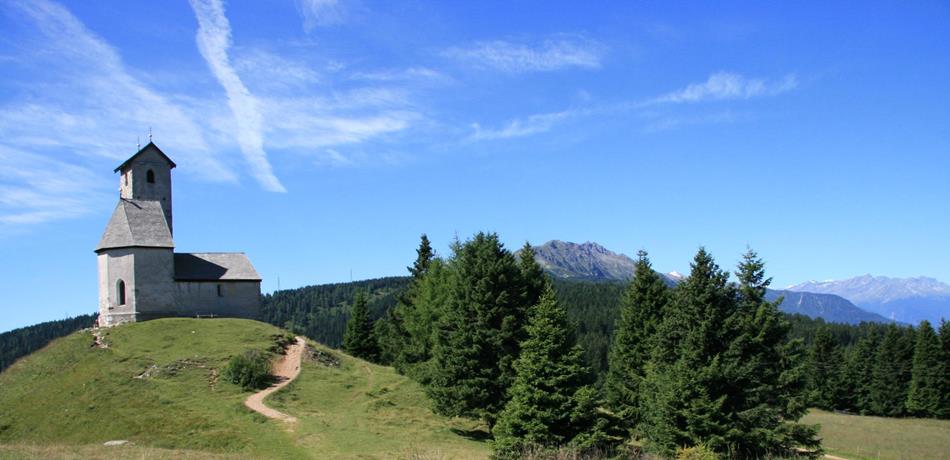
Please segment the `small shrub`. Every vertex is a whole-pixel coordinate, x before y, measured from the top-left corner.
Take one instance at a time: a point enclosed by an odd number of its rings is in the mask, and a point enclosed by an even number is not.
[[[263,388],[267,386],[271,383],[272,377],[270,373],[270,360],[266,354],[257,350],[249,350],[240,355],[232,357],[225,368],[223,375],[226,380],[238,385],[247,390]]]
[[[720,457],[713,451],[704,445],[699,445],[691,447],[682,447],[677,449],[676,454],[676,460],[718,460]]]

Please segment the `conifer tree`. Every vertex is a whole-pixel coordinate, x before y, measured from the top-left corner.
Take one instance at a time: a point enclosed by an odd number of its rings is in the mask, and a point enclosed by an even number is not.
[[[553,288],[546,286],[538,304],[531,309],[526,339],[522,344],[521,354],[514,364],[516,373],[510,392],[510,398],[493,429],[495,456],[501,458],[518,458],[525,449],[533,447],[556,447],[570,443],[580,434],[590,431],[594,408],[585,403],[592,391],[589,385],[589,372],[584,363],[583,351],[575,342],[573,327],[569,324],[566,312],[557,302]]]
[[[536,305],[550,283],[542,268],[535,258],[536,254],[530,243],[526,242],[519,254],[519,264],[523,288],[523,293],[522,304],[528,306]]]
[[[846,401],[849,409],[861,414],[869,414],[871,410],[870,391],[872,385],[875,356],[878,345],[878,339],[877,334],[871,333],[859,339],[850,351],[846,359],[844,374],[844,382],[847,389],[847,396]]]
[[[435,334],[433,373],[431,382],[427,389],[436,411],[444,415],[482,418],[492,428],[507,400],[507,391],[514,378],[513,362],[519,355],[519,340],[523,337],[527,306],[522,305],[523,291],[520,270],[513,255],[504,248],[495,234],[478,233],[472,240],[458,246],[453,263],[456,269],[451,297]]]
[[[939,334],[941,343],[941,373],[942,377],[941,382],[941,399],[940,408],[938,412],[938,417],[945,419],[950,419],[950,321],[942,320],[939,330]]]
[[[823,326],[816,332],[808,358],[809,376],[808,384],[809,394],[809,401],[816,407],[827,410],[833,410],[841,407],[844,396],[842,389],[842,375],[843,371],[841,367],[843,360],[842,353],[835,340],[827,327]]]
[[[414,280],[417,281],[421,279],[426,273],[432,260],[434,259],[435,255],[431,247],[430,241],[425,233],[423,233],[420,238],[420,245],[417,251],[417,258],[413,265],[407,268]]]
[[[909,414],[920,417],[936,417],[941,413],[942,381],[946,376],[941,374],[946,370],[941,359],[942,352],[940,339],[927,320],[921,322],[916,333],[916,341],[914,352],[911,378],[906,406]]]
[[[351,315],[347,323],[345,333],[343,339],[343,349],[353,356],[370,361],[375,361],[378,356],[378,345],[372,321],[369,315],[365,293],[361,291],[357,293],[352,309]]]
[[[722,271],[707,252],[702,247],[692,261],[690,274],[675,290],[665,317],[658,330],[643,384],[643,404],[641,429],[652,449],[664,454],[671,454],[677,447],[695,445],[703,442],[716,451],[725,452],[728,448],[724,435],[730,427],[730,421],[722,411],[724,400],[722,390],[726,385],[721,358],[734,331],[726,331],[727,320],[735,308],[736,292],[728,282],[728,273]]]
[[[669,298],[669,289],[657,273],[653,270],[646,251],[639,251],[633,278],[625,291],[621,302],[619,316],[614,331],[614,338],[608,356],[609,367],[605,383],[605,388],[608,405],[628,430],[635,428],[639,421],[641,382],[645,375],[645,366],[650,357],[653,338]]]
[[[885,332],[875,356],[875,366],[870,395],[872,412],[878,415],[889,416],[893,417],[903,415],[906,411],[906,407],[913,356],[912,332],[896,325],[890,324]]]
[[[764,299],[772,279],[765,277],[765,264],[751,248],[743,257],[737,271],[738,285],[737,307],[726,323],[726,330],[734,333],[723,356],[723,369],[725,381],[723,410],[733,420],[731,428],[724,436],[733,454],[749,457],[763,457],[775,454],[784,454],[798,447],[818,448],[817,428],[795,423],[805,414],[807,406],[805,392],[804,363],[796,352],[797,344],[788,344],[789,324],[779,310],[782,299],[770,303]]]

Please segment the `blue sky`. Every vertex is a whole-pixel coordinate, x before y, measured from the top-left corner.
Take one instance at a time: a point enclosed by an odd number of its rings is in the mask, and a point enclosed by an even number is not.
[[[550,240],[595,241],[627,255],[646,248],[660,271],[685,271],[698,246],[705,245],[724,267],[733,267],[747,244],[761,252],[777,285],[860,275],[929,276],[950,282],[950,6],[945,2],[687,3],[616,2],[581,6],[575,2],[388,2],[313,0],[225,3],[210,0],[69,2],[0,0],[0,266],[0,331],[97,309],[95,247],[117,199],[117,178],[112,171],[153,130],[155,142],[174,159],[175,240],[178,251],[246,251],[264,278],[263,290],[356,279],[404,274],[423,231],[443,254],[456,234],[463,239],[480,230],[496,231],[510,247]]]

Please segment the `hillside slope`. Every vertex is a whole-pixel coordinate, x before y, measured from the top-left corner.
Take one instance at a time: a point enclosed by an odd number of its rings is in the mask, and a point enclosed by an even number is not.
[[[894,278],[883,276],[862,275],[858,277],[842,280],[817,282],[813,281],[789,287],[788,290],[834,294],[850,300],[862,308],[896,320],[914,324],[926,319],[933,324],[939,324],[942,319],[950,319],[950,285],[929,277],[903,278]]]
[[[260,322],[232,319],[165,319],[106,329],[103,337],[109,348],[95,348],[91,332],[81,331],[55,341],[47,347],[20,360],[0,375],[0,444],[28,446],[32,445],[99,446],[108,440],[130,440],[139,449],[146,447],[199,451],[260,458],[378,458],[434,451],[457,458],[479,458],[487,455],[487,446],[455,434],[452,430],[474,430],[471,425],[432,415],[421,387],[387,368],[373,365],[312,343],[301,373],[294,383],[275,395],[269,403],[301,419],[292,429],[248,410],[242,403],[249,393],[219,378],[219,371],[230,357],[247,349],[272,350],[275,335],[284,331]],[[121,450],[91,449],[89,455],[120,456]]]

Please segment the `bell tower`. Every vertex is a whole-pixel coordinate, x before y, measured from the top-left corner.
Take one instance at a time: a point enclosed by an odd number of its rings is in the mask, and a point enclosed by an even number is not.
[[[130,200],[156,201],[161,205],[169,230],[173,234],[171,169],[177,166],[154,143],[150,142],[147,145],[114,170],[120,174],[120,198]]]

